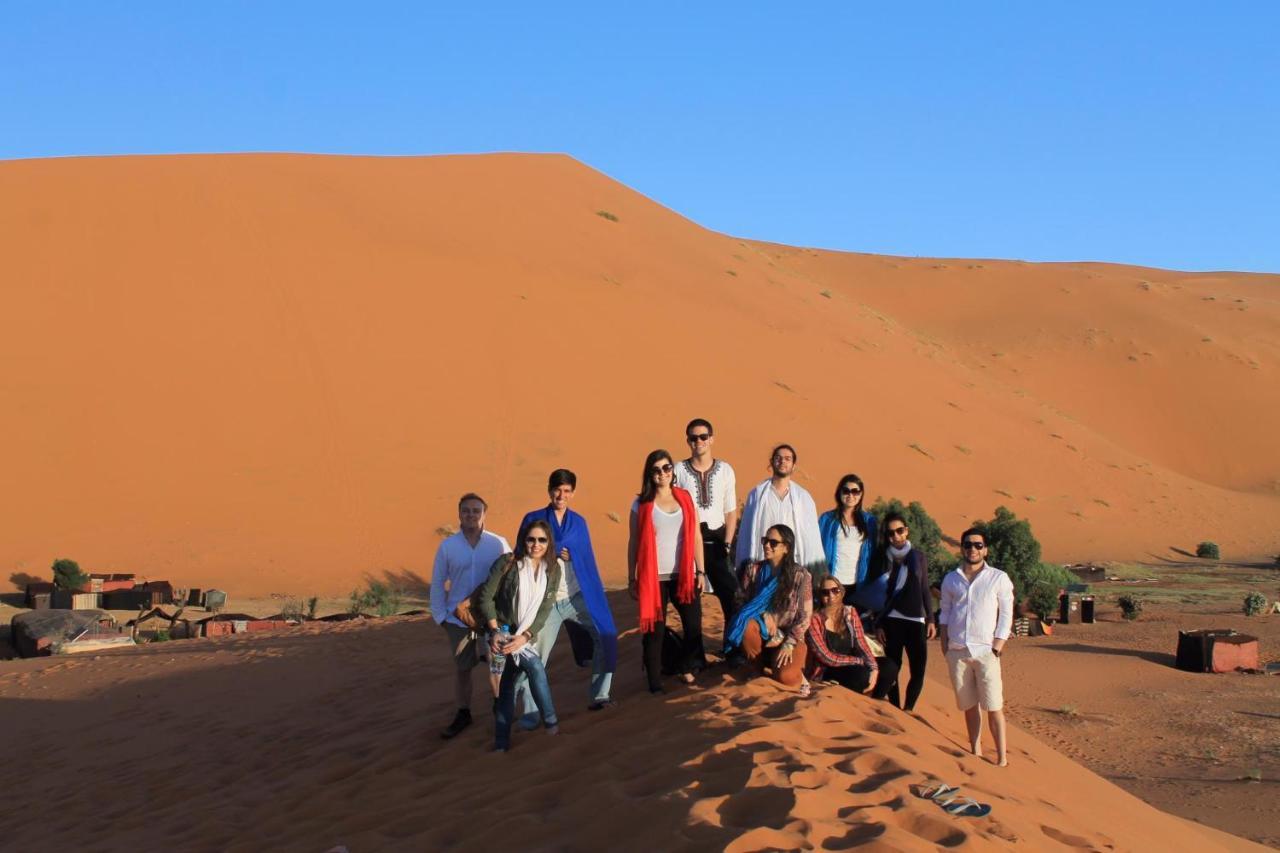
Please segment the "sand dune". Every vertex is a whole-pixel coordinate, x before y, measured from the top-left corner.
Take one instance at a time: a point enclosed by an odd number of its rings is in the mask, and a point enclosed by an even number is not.
[[[164,837],[188,850],[324,850],[341,843],[354,851],[499,848],[517,836],[529,849],[805,849],[933,850],[964,845],[965,849],[1262,850],[1260,846],[1158,811],[1018,731],[1011,736],[1012,768],[1002,770],[962,752],[963,724],[940,684],[929,685],[917,718],[838,688],[822,688],[808,701],[760,681],[745,683],[714,669],[698,685],[653,698],[643,691],[637,637],[624,635],[615,692],[623,704],[600,714],[585,710],[584,677],[563,654],[550,667],[563,733],[518,733],[510,754],[493,755],[489,713],[453,742],[434,734],[452,714],[449,667],[434,627],[424,617],[301,629],[288,635],[257,635],[164,644],[90,658],[14,660],[0,674],[6,757],[17,773],[10,787],[7,843],[19,849],[122,848],[142,837]],[[912,785],[938,778],[959,785],[994,811],[983,819],[954,819],[912,793]],[[614,607],[632,625],[635,609],[615,595]]]
[[[1280,514],[1280,448],[1270,435],[1280,407],[1280,276],[1191,274],[1117,266],[896,258],[823,252],[739,240],[706,230],[570,158],[559,156],[377,158],[246,155],[67,159],[0,163],[0,387],[7,487],[0,492],[0,564],[10,573],[43,574],[54,557],[71,555],[92,571],[120,570],[245,593],[339,594],[367,576],[425,580],[440,527],[454,522],[456,495],[474,488],[493,503],[491,526],[508,532],[521,512],[541,503],[547,470],[565,464],[581,474],[578,506],[593,526],[607,577],[620,580],[625,531],[609,515],[626,513],[644,453],[658,445],[682,452],[682,425],[696,414],[716,421],[719,453],[738,467],[743,484],[763,475],[769,446],[786,439],[800,448],[800,477],[825,503],[839,474],[858,470],[874,494],[920,499],[951,533],[1002,503],[1031,518],[1051,559],[1158,557],[1212,538],[1233,556],[1272,553]]]

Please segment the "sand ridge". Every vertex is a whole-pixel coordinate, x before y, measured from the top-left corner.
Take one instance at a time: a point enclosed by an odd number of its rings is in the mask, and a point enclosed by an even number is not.
[[[110,849],[142,834],[163,833],[193,850],[322,850],[341,843],[353,851],[487,848],[517,837],[534,849],[779,849],[931,850],[962,845],[972,849],[1249,850],[1261,847],[1159,812],[1016,730],[1011,736],[1012,769],[1001,769],[962,753],[963,726],[942,685],[931,681],[916,717],[835,687],[824,687],[808,700],[761,680],[745,682],[713,668],[693,690],[680,688],[655,698],[643,691],[638,637],[624,630],[615,692],[622,704],[601,714],[585,710],[585,674],[562,655],[550,668],[563,734],[517,733],[511,753],[493,755],[489,713],[453,742],[435,736],[452,712],[449,666],[435,627],[424,616],[306,628],[296,632],[165,644],[87,658],[13,661],[0,672],[0,706],[6,713],[6,751],[16,766],[33,768],[25,784],[13,785],[9,805],[21,816],[5,837],[16,846],[55,848],[92,841]],[[954,819],[912,793],[913,784],[943,778],[994,807],[986,819]],[[615,593],[613,607],[629,625],[635,612]]]
[[[0,562],[14,576],[45,575],[53,558],[70,555],[91,571],[124,571],[242,594],[341,594],[370,576],[422,585],[442,527],[456,523],[456,496],[478,490],[493,504],[490,527],[510,536],[521,513],[541,504],[548,470],[573,467],[607,583],[624,579],[625,518],[645,452],[661,445],[681,455],[684,421],[702,415],[717,424],[717,452],[737,467],[741,491],[766,473],[768,447],[784,439],[800,450],[798,479],[825,505],[840,474],[857,470],[876,494],[921,500],[951,534],[1003,503],[1031,519],[1050,559],[1150,558],[1212,538],[1234,555],[1271,554],[1280,507],[1280,450],[1268,432],[1280,403],[1280,277],[1226,273],[1192,274],[1109,265],[880,257],[779,246],[714,234],[569,157],[549,155],[389,158],[282,155],[201,155],[0,162],[0,378],[8,415],[0,424],[9,487],[0,492],[0,514],[8,520]],[[658,337],[693,355],[687,375],[670,377],[652,346]]]

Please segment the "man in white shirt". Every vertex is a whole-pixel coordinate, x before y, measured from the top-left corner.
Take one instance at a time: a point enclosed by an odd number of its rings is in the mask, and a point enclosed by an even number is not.
[[[771,527],[782,523],[793,531],[796,541],[795,561],[809,569],[826,574],[826,562],[815,503],[808,491],[791,479],[799,456],[790,444],[780,444],[771,453],[771,475],[751,490],[743,506],[741,523],[734,549],[736,567],[740,570],[744,561],[759,561],[764,559],[762,536]]]
[[[468,492],[460,499],[458,508],[460,531],[441,542],[434,560],[431,584],[430,607],[433,620],[443,628],[455,663],[456,680],[455,686],[458,709],[452,722],[440,735],[447,739],[456,736],[471,723],[472,670],[482,658],[477,646],[477,635],[464,625],[454,614],[456,607],[484,583],[494,562],[501,556],[511,551],[506,539],[483,529],[488,506],[481,496]]]
[[[997,752],[997,766],[1007,766],[1006,731],[1003,703],[1000,657],[1012,630],[1014,589],[1012,582],[1004,572],[986,563],[987,546],[986,533],[971,527],[961,535],[962,563],[944,578],[941,586],[940,639],[959,707],[964,711],[972,754],[981,756],[982,710],[986,710]]]
[[[689,422],[684,432],[692,455],[675,467],[676,485],[686,490],[693,496],[703,539],[704,555],[703,565],[710,588],[705,590],[714,593],[721,603],[725,626],[729,625],[735,613],[734,604],[738,585],[731,567],[728,554],[729,540],[734,532],[737,516],[736,477],[733,469],[725,460],[713,458],[714,432],[709,420],[698,418]]]

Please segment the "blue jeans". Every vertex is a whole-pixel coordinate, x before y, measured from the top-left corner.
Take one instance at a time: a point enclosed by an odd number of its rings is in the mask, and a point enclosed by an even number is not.
[[[543,661],[536,655],[512,655],[507,658],[500,682],[497,712],[495,718],[495,747],[502,749],[509,748],[511,730],[514,718],[516,685],[517,678],[526,678],[538,710],[549,728],[557,724],[557,719]]]
[[[589,632],[593,641],[592,675],[589,684],[589,703],[609,700],[613,672],[604,672],[604,650],[596,627],[587,608],[583,595],[579,591],[569,598],[557,601],[551,610],[536,640],[536,647],[544,665],[549,665],[550,656],[565,621],[577,622]],[[515,687],[521,695],[523,716],[531,722],[536,723],[537,707],[526,686],[526,679],[522,675]]]

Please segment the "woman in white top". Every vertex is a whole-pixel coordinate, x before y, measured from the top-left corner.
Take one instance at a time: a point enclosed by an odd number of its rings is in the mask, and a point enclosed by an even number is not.
[[[862,479],[856,474],[845,474],[835,489],[835,507],[819,517],[819,528],[829,571],[841,584],[845,591],[844,604],[857,605],[862,610],[878,611],[883,602],[882,581],[869,576],[870,557],[876,545],[877,523],[875,516],[862,508],[866,490]]]
[[[667,604],[674,604],[684,630],[680,653],[672,665],[685,683],[692,683],[695,673],[705,666],[701,630],[701,609],[700,596],[703,583],[703,544],[692,496],[686,491],[674,486],[674,461],[666,450],[655,450],[646,457],[641,490],[631,509],[628,550],[628,572],[630,592],[639,604],[640,630],[643,637],[643,656],[650,692],[660,694]]]

